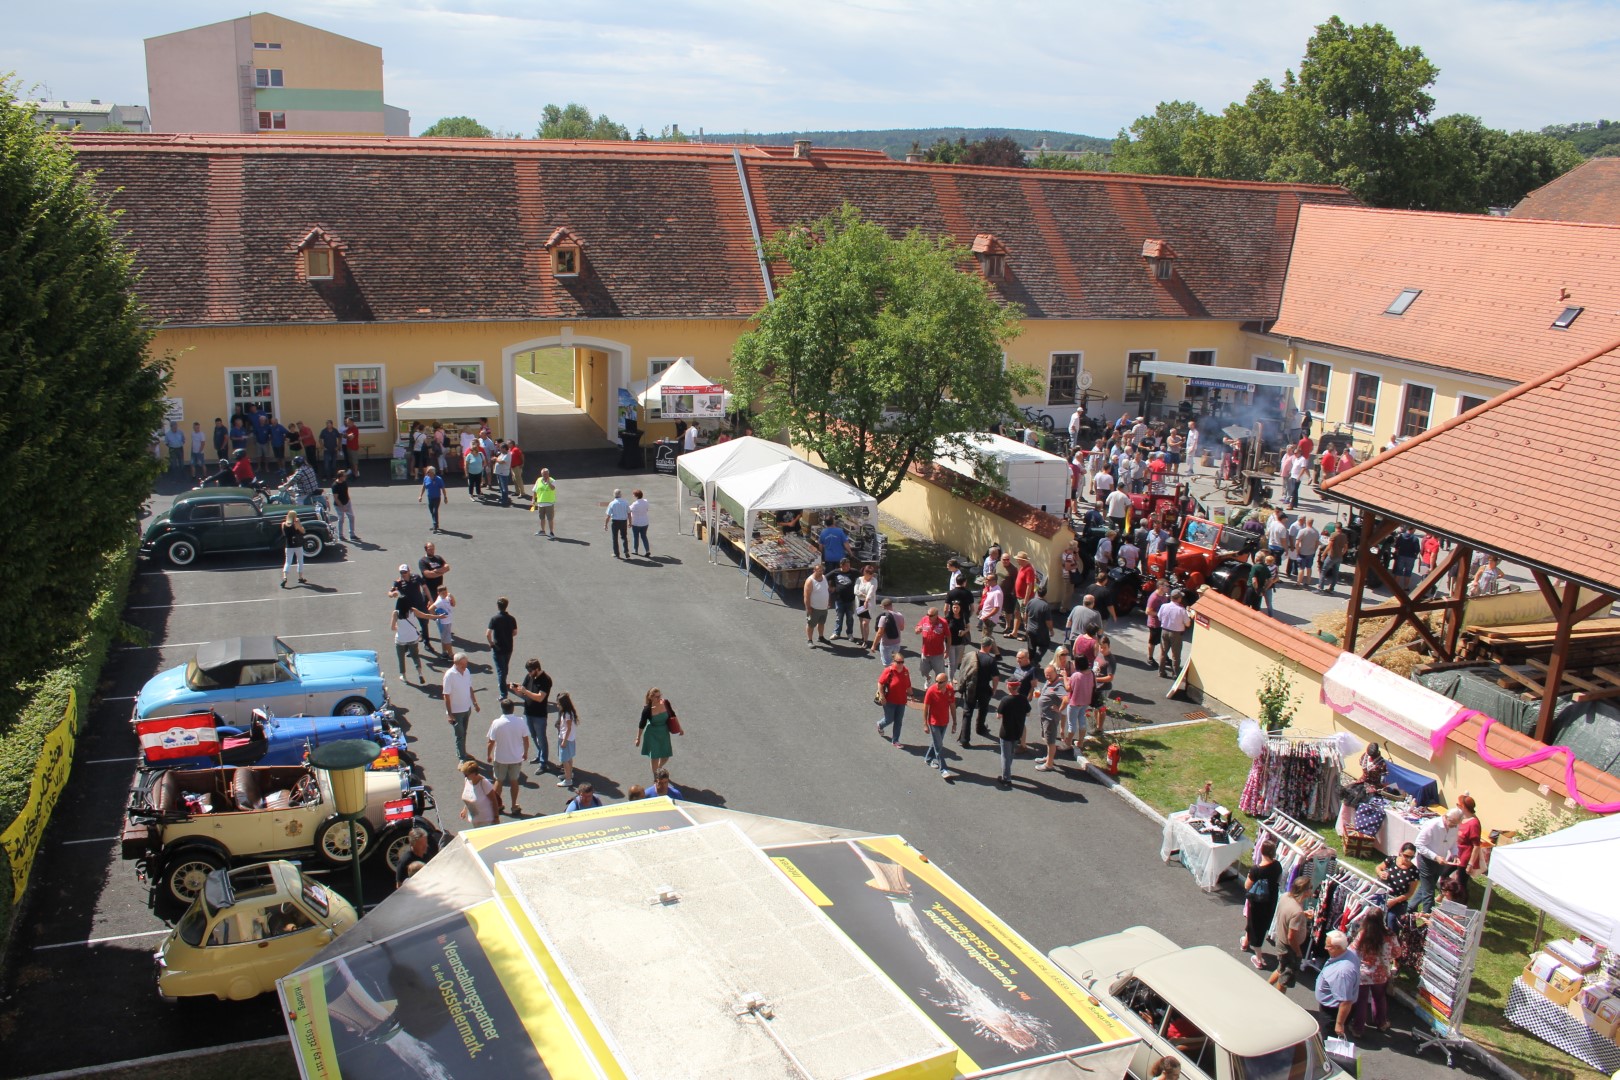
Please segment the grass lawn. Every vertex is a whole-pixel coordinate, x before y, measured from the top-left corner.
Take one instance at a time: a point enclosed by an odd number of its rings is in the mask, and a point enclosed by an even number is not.
[[[535,350],[518,356],[515,361],[518,375],[542,387],[571,401],[574,399],[574,349],[551,348]]]
[[[886,526],[880,525],[880,530],[887,539],[887,554],[881,570],[880,592],[887,595],[902,596],[944,593],[947,579],[946,561],[954,552],[943,546],[930,541],[914,539],[903,535]]]
[[[237,1080],[245,1075],[260,1080],[295,1080],[299,1075],[290,1043],[283,1039],[272,1045],[238,1048],[220,1052],[198,1051],[184,1058],[156,1065],[104,1070],[98,1074],[109,1080]]]
[[[1523,970],[1535,932],[1537,911],[1512,896],[1496,890],[1492,897],[1465,1016],[1464,1032],[1524,1076],[1536,1080],[1606,1080],[1603,1075],[1509,1023],[1502,1015],[1512,981]],[[1213,800],[1235,809],[1251,764],[1237,746],[1235,730],[1222,722],[1210,722],[1136,733],[1121,732],[1120,783],[1163,814],[1187,808],[1206,781],[1214,781]],[[1569,930],[1548,919],[1543,934],[1543,941],[1572,936]],[[1371,873],[1374,861],[1340,856],[1348,864]],[[1317,831],[1335,848],[1342,846],[1328,825]],[[1252,838],[1255,819],[1237,810]],[[1477,881],[1473,904],[1479,903],[1483,883]],[[1409,992],[1413,987],[1411,979],[1402,977]]]

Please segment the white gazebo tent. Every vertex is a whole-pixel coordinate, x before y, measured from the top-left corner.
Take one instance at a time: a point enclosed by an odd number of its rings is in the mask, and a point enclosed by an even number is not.
[[[673,387],[684,386],[703,386],[714,385],[713,381],[696,370],[687,358],[681,357],[636,395],[638,401],[644,407],[659,407],[662,402],[662,387],[666,385]],[[729,411],[731,407],[731,394],[727,390],[723,407]]]
[[[1620,946],[1620,814],[1612,814],[1530,840],[1499,846],[1493,850],[1489,867],[1489,885],[1502,888],[1611,950]]]
[[[428,378],[393,391],[396,419],[402,421],[429,420],[474,420],[501,415],[500,403],[487,387],[469,383],[450,370],[441,369]]]
[[[749,543],[752,517],[757,513],[796,509],[830,509],[863,508],[867,518],[875,518],[876,500],[845,482],[803,461],[794,458],[748,472],[721,478],[714,485],[716,499],[743,528],[745,597],[748,595],[750,572]]]
[[[680,530],[685,531],[684,493],[689,488],[701,492],[703,506],[709,509],[714,499],[713,485],[719,478],[743,473],[796,458],[789,448],[778,443],[752,436],[745,436],[681,455],[676,461],[677,485],[677,510]],[[708,512],[712,547],[713,513],[711,508]]]

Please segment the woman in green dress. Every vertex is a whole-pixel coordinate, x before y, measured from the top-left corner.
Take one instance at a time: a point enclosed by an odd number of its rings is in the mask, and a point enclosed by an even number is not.
[[[671,702],[665,699],[657,687],[648,690],[640,719],[635,743],[642,755],[649,758],[654,779],[672,755],[670,722],[676,720],[676,713]]]

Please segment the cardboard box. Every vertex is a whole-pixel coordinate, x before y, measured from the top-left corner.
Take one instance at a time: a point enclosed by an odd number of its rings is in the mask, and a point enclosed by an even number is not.
[[[1620,999],[1605,989],[1586,987],[1579,994],[1582,1017],[1590,1029],[1613,1042],[1620,1027]]]
[[[1581,975],[1544,953],[1537,953],[1523,971],[1522,979],[1529,987],[1557,1004],[1567,1005],[1576,999],[1582,987]]]

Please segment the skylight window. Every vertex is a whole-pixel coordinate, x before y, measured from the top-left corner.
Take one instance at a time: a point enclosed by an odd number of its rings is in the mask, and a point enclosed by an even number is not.
[[[1422,289],[1408,288],[1403,290],[1385,310],[1385,314],[1400,316],[1404,314],[1415,300],[1421,293]]]
[[[1552,324],[1552,328],[1561,330],[1569,328],[1579,315],[1583,312],[1584,308],[1577,306],[1565,308]]]

